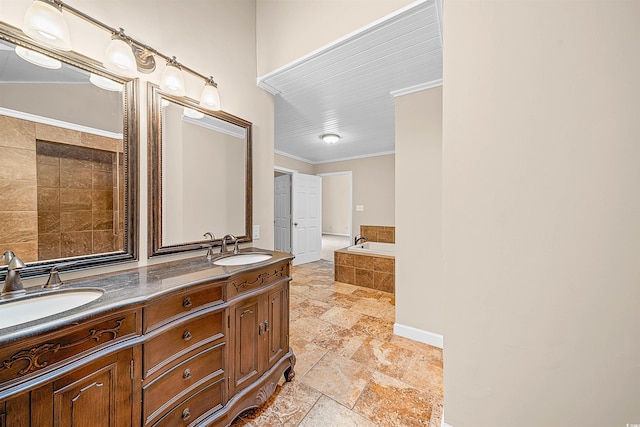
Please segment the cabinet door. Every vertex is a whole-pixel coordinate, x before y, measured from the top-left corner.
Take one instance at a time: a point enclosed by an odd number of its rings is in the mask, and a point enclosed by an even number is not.
[[[271,368],[288,350],[288,327],[289,323],[288,318],[288,283],[283,285],[268,293],[268,314],[265,326],[268,349],[268,365],[267,369]]]
[[[233,359],[233,385],[235,390],[250,384],[255,377],[259,376],[259,347],[258,343],[259,335],[259,298],[255,297],[246,300],[235,306],[233,310],[234,322],[234,343],[231,349],[231,356]]]
[[[41,420],[36,425],[52,425],[58,427],[108,427],[131,426],[133,421],[132,414],[133,401],[132,397],[133,385],[132,372],[133,350],[129,349],[115,354],[103,357],[80,368],[76,371],[63,377],[52,384],[41,388],[32,392],[33,400],[34,419]],[[44,421],[49,417],[54,418],[49,422]]]

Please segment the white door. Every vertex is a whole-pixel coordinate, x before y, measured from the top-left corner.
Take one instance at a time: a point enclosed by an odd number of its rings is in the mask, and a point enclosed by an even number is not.
[[[274,192],[275,196],[274,201],[274,249],[278,251],[287,252],[291,252],[291,177],[288,173],[274,178]]]
[[[322,236],[322,178],[319,176],[294,173],[292,177],[292,252],[295,256],[294,265],[297,265],[320,260],[321,256]]]

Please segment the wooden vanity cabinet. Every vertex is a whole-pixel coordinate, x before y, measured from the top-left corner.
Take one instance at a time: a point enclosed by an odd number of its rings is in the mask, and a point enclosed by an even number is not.
[[[0,427],[29,427],[226,426],[243,410],[261,405],[273,394],[280,379],[293,379],[295,358],[289,346],[289,300],[290,258],[285,258],[275,263],[195,285],[183,287],[147,301],[107,312],[51,332],[29,337],[0,347]]]

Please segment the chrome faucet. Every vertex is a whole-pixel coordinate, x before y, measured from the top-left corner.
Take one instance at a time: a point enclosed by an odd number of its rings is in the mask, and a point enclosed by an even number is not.
[[[206,259],[210,261],[214,258],[213,247],[213,242],[215,239],[215,235],[211,232],[207,232],[205,233],[204,233],[203,237],[208,238],[211,242],[211,243],[207,245],[207,252],[205,256]]]
[[[357,235],[355,239],[355,240],[354,244],[357,245],[362,242],[362,243],[368,241],[368,239],[367,238],[363,236]]]
[[[233,244],[234,245],[233,250],[233,254],[238,254],[238,242],[239,244],[238,238],[231,234],[228,234],[224,236],[222,240],[222,244],[220,253],[223,254],[227,253],[227,240],[230,240]]]
[[[15,255],[12,251],[6,251],[0,258],[3,264],[7,266],[7,272],[3,289],[0,295],[3,298],[7,298],[22,294],[26,292],[21,281],[19,270],[25,267],[25,264],[18,258]]]

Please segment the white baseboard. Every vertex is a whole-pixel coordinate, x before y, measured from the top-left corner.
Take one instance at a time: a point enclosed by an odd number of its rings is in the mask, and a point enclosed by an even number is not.
[[[437,334],[412,327],[395,323],[394,326],[394,334],[436,347],[443,349],[444,342],[443,335]]]

